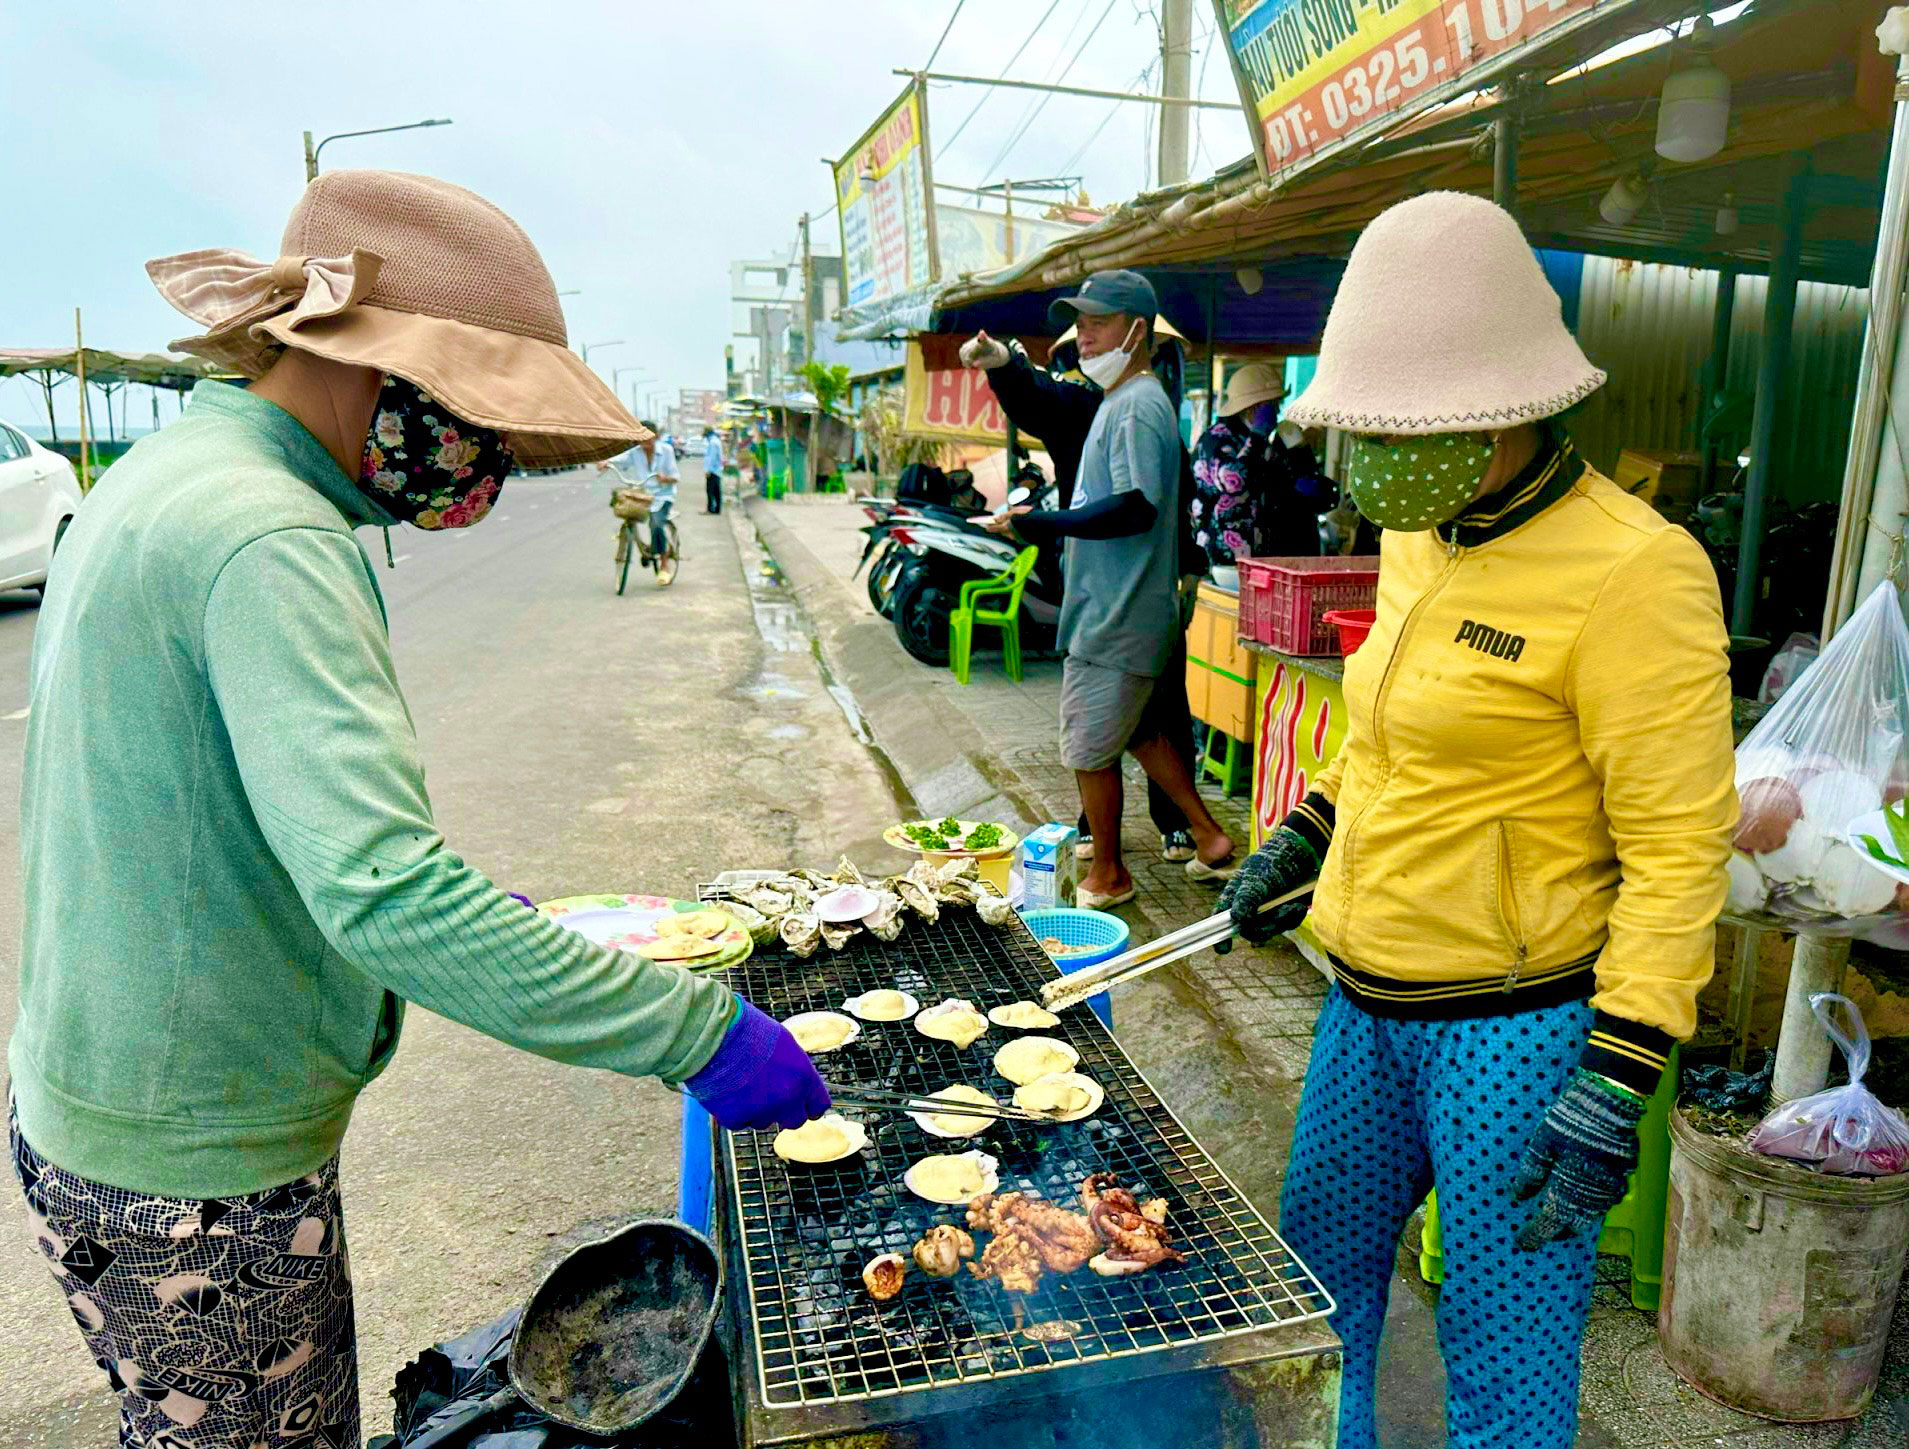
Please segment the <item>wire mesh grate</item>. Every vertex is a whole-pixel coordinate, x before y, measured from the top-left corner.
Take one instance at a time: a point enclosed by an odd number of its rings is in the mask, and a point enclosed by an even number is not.
[[[1105,1101],[1094,1117],[1068,1124],[992,1123],[982,1135],[955,1141],[933,1137],[905,1115],[844,1112],[868,1126],[869,1146],[858,1157],[824,1167],[787,1164],[772,1153],[773,1132],[725,1134],[763,1401],[770,1407],[813,1405],[913,1392],[1162,1350],[1322,1317],[1334,1306],[1320,1284],[1182,1127],[1091,1012],[1077,1007],[1044,1034],[1064,1039],[1081,1054],[1078,1068],[1105,1088]],[[900,1295],[875,1303],[860,1281],[865,1264],[883,1251],[909,1256],[915,1241],[937,1222],[964,1226],[965,1208],[939,1206],[915,1197],[902,1183],[904,1170],[923,1156],[978,1147],[999,1160],[1001,1187],[1078,1209],[1080,1184],[1092,1173],[1111,1172],[1139,1198],[1164,1197],[1175,1242],[1188,1261],[1124,1278],[1048,1274],[1033,1295],[1012,1295],[965,1272],[938,1282],[910,1267]],[[982,1010],[1037,995],[1056,970],[1019,918],[1006,929],[985,926],[967,909],[946,909],[934,924],[914,919],[894,944],[861,935],[844,951],[798,961],[778,944],[728,973],[731,986],[775,1017],[839,1008],[851,996],[881,987],[907,991],[927,1006],[954,996]],[[923,1036],[908,1022],[864,1023],[857,1041],[815,1059],[825,1078],[838,1085],[923,1092],[968,1083],[1006,1102],[1014,1088],[992,1069],[993,1052],[1022,1033],[994,1026],[967,1049]],[[1024,1330],[1037,1324],[1062,1336],[1039,1341]]]

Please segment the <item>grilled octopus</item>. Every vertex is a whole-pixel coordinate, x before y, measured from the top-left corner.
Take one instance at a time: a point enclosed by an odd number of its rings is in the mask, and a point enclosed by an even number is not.
[[[1137,1202],[1131,1191],[1119,1185],[1113,1173],[1097,1173],[1084,1180],[1080,1196],[1092,1229],[1109,1245],[1103,1257],[1118,1272],[1136,1271],[1127,1264],[1147,1268],[1161,1263],[1184,1261],[1183,1255],[1171,1246],[1171,1234],[1165,1225],[1166,1207],[1165,1199],[1151,1199],[1144,1205]]]
[[[980,1279],[999,1279],[1005,1292],[1034,1293],[1044,1272],[1071,1273],[1085,1265],[1100,1248],[1099,1240],[1083,1215],[1016,1191],[1002,1194],[985,1194],[973,1200],[966,1213],[969,1228],[993,1234],[978,1264],[969,1264],[970,1273]]]

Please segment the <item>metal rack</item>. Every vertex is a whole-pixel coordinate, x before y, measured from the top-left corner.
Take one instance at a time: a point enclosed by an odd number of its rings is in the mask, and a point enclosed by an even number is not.
[[[770,1132],[725,1137],[760,1392],[766,1407],[808,1407],[968,1385],[1177,1349],[1274,1328],[1324,1317],[1334,1306],[1324,1288],[1193,1140],[1091,1012],[1071,1011],[1047,1034],[1068,1041],[1107,1096],[1096,1116],[1077,1123],[1034,1126],[999,1122],[977,1137],[953,1141],[929,1136],[905,1116],[870,1118],[870,1144],[858,1158],[821,1167],[786,1164],[772,1153]],[[1127,1278],[1103,1279],[1087,1270],[1045,1278],[1035,1295],[1013,1295],[965,1273],[940,1282],[910,1269],[902,1294],[883,1304],[870,1299],[859,1277],[868,1260],[882,1252],[907,1254],[933,1223],[964,1224],[964,1210],[918,1200],[902,1183],[903,1171],[922,1156],[974,1147],[999,1159],[1001,1187],[1077,1208],[1080,1183],[1094,1172],[1112,1172],[1139,1197],[1164,1196],[1175,1241],[1189,1261]],[[980,1009],[1035,997],[1056,970],[1024,926],[988,927],[966,909],[946,907],[937,923],[912,920],[897,943],[860,936],[846,950],[801,961],[775,946],[727,974],[731,985],[773,1016],[833,1008],[862,991],[886,987],[908,991],[927,1004],[963,997]],[[1022,1033],[995,1027],[965,1050],[924,1036],[902,1023],[865,1023],[858,1041],[817,1059],[825,1075],[838,1082],[922,1092],[964,1082],[1006,1099],[1013,1088],[992,1071],[993,1052]],[[1025,1331],[1037,1324],[1062,1335],[1042,1342]]]

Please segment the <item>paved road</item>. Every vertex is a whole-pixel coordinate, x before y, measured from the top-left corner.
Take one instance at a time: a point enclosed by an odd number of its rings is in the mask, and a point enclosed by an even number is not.
[[[398,668],[417,723],[439,822],[452,846],[503,885],[536,898],[613,888],[689,894],[706,873],[723,867],[825,862],[846,848],[878,859],[875,837],[896,812],[886,781],[819,678],[808,643],[760,570],[752,539],[732,536],[732,516],[705,517],[699,476],[678,513],[688,558],[673,589],[635,578],[623,599],[611,591],[612,520],[593,476],[513,480],[492,517],[473,530],[436,535],[394,530],[395,572],[382,571],[382,539],[363,532],[386,591]],[[621,1216],[674,1209],[677,1101],[658,1085],[547,1063],[415,1010],[394,1065],[363,1097],[343,1154],[347,1211],[358,1303],[366,1434],[388,1428],[391,1376],[416,1350],[501,1312],[528,1291],[540,1264],[576,1233]],[[1,1446],[110,1444],[113,1409],[58,1297],[26,1246],[13,1183],[0,1181]],[[0,596],[0,1037],[14,1022],[20,915],[17,822],[27,665],[36,613],[26,596]]]

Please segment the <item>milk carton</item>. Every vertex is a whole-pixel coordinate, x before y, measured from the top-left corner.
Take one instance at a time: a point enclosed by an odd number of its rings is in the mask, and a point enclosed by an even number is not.
[[[1019,851],[1024,890],[1023,911],[1073,905],[1077,880],[1076,847],[1079,832],[1071,825],[1051,821],[1024,836]]]

